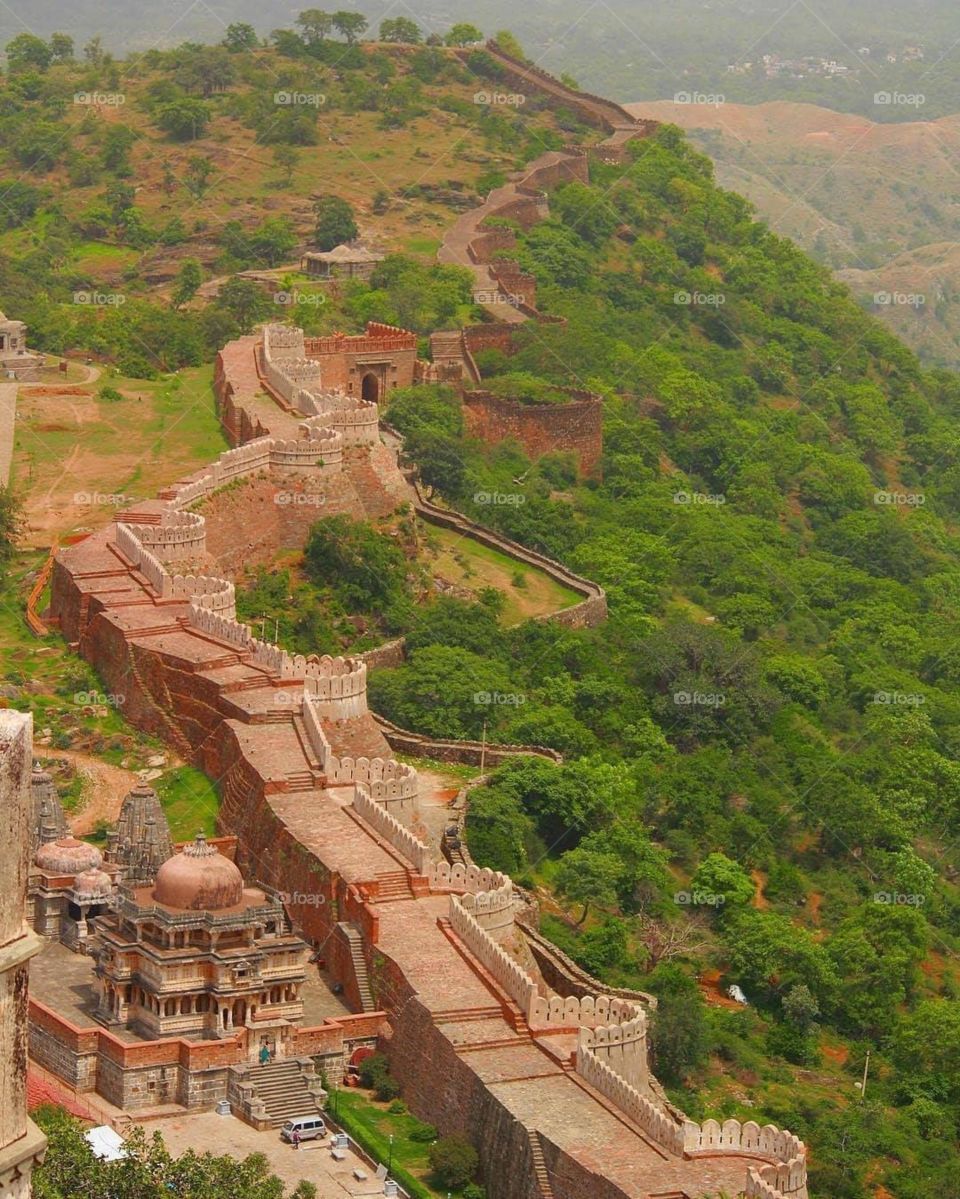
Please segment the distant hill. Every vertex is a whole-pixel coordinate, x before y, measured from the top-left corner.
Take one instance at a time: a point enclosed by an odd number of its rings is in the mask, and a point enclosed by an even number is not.
[[[955,166],[960,146],[960,114],[933,121],[889,125],[811,105],[781,102],[752,106],[726,103],[718,106],[659,102],[627,105],[633,113],[681,125],[715,161],[719,183],[750,198],[773,230],[794,240],[836,271],[871,308],[929,361],[952,366],[960,365],[960,288],[956,284],[960,253],[956,244],[960,230],[960,185]]]
[[[335,0],[327,9],[355,9],[367,17],[373,37],[381,20],[399,15],[414,19],[426,34],[444,34],[455,22],[473,22],[487,35],[504,28],[513,30],[532,59],[553,73],[569,72],[591,91],[626,100],[669,98],[683,90],[721,91],[732,101],[754,103],[777,99],[812,102],[894,121],[910,119],[911,109],[893,106],[878,111],[873,98],[878,90],[925,94],[925,115],[940,116],[960,109],[960,78],[955,65],[960,25],[955,0],[808,0],[639,0],[609,0],[588,6],[580,0],[529,0],[522,5],[503,0],[471,0],[470,5],[442,0],[395,11],[381,0]],[[218,42],[230,22],[250,22],[263,37],[276,28],[289,28],[306,3],[295,0],[234,0],[197,4],[187,0],[78,0],[67,7],[58,0],[34,0],[29,11],[29,29],[44,36],[61,29],[81,44],[99,32],[110,50],[122,53],[172,47],[185,41]],[[0,47],[25,28],[12,8],[0,7]]]

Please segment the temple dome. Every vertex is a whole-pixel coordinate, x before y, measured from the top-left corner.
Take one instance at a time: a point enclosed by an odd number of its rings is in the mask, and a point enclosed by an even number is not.
[[[158,870],[152,895],[156,901],[170,907],[183,910],[217,910],[238,905],[243,900],[243,878],[237,866],[207,842],[204,834],[198,834],[196,840],[168,859]]]
[[[38,850],[34,860],[39,869],[50,874],[75,876],[91,869],[98,869],[102,863],[102,855],[96,847],[71,836],[66,836],[42,845]]]
[[[113,886],[112,880],[109,874],[97,868],[91,868],[78,875],[74,880],[73,891],[78,898],[87,899],[105,899],[111,895]]]

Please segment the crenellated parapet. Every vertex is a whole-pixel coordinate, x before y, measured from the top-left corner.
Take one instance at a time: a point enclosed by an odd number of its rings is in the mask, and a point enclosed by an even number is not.
[[[328,785],[337,786],[362,783],[372,798],[389,809],[398,808],[402,810],[417,799],[419,782],[416,769],[393,759],[339,756],[334,753],[323,729],[320,707],[309,690],[305,690],[302,700],[301,714],[310,744],[319,761]]]
[[[353,806],[358,815],[411,863],[418,874],[425,875],[428,871],[431,859],[431,849],[395,817],[380,803],[373,799],[366,787],[358,783],[355,786]]]
[[[340,334],[329,337],[304,339],[303,332],[283,325],[264,326],[258,357],[260,371],[265,384],[290,409],[328,427],[336,432],[346,445],[373,445],[378,441],[379,408],[375,402],[346,392],[339,388],[325,386],[323,356],[335,357],[339,383],[341,360],[346,356],[381,355],[399,351],[416,353],[416,336],[406,331],[370,323],[367,334],[355,338]]]

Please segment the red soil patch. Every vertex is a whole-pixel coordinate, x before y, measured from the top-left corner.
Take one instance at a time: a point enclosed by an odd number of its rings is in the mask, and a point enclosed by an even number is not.
[[[809,914],[812,920],[816,925],[820,925],[820,916],[823,899],[823,893],[813,892],[809,895],[807,905]]]
[[[90,399],[90,392],[80,387],[68,385],[57,385],[51,386],[37,385],[35,386],[26,386],[22,389],[25,396],[32,397],[42,397],[75,396]]]
[[[724,993],[720,984],[721,972],[717,970],[705,970],[698,976],[698,984],[705,1001],[713,1005],[734,1009],[742,1009],[741,1005]]]
[[[769,909],[769,903],[764,894],[764,888],[768,877],[762,872],[758,870],[752,870],[751,877],[755,885],[755,893],[753,902],[753,906],[760,910]]]
[[[833,1046],[825,1045],[821,1047],[824,1057],[840,1066],[845,1065],[849,1056],[849,1050],[844,1046]]]

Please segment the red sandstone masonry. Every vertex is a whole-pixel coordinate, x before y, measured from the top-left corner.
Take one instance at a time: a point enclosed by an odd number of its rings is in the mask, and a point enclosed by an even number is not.
[[[469,434],[491,443],[512,439],[518,441],[532,460],[554,451],[571,452],[576,455],[581,473],[587,475],[594,474],[599,467],[602,455],[602,427],[603,405],[601,397],[583,392],[570,392],[578,397],[565,404],[527,404],[497,396],[487,391],[464,391],[463,408]]]

